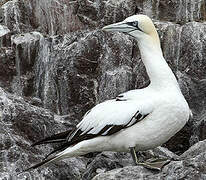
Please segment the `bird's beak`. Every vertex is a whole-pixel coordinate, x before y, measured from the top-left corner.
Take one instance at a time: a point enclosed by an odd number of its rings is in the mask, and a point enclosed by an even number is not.
[[[136,30],[136,28],[123,21],[123,22],[116,23],[109,25],[106,26],[101,29],[104,31],[116,31],[126,33],[128,33],[132,31]]]

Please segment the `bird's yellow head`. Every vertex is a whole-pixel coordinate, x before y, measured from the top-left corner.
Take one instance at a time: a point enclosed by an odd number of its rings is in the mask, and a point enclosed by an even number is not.
[[[130,35],[134,37],[138,40],[146,39],[150,39],[155,43],[159,44],[159,37],[155,27],[152,21],[148,16],[144,15],[134,15],[125,19],[124,21],[106,26],[102,28],[102,30],[107,31],[116,31],[125,33]]]

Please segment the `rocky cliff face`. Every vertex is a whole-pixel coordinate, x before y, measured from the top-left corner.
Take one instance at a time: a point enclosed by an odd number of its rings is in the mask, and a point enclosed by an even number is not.
[[[206,136],[206,28],[206,4],[204,0],[159,1],[141,0],[102,0],[70,0],[2,0],[0,4],[0,137],[0,178],[5,179],[32,179],[36,177],[40,179],[93,179],[142,179],[157,179],[161,178],[176,179],[206,179],[206,171],[205,167],[206,159],[206,141],[203,141]],[[153,18],[159,33],[165,58],[176,75],[181,89],[191,108],[194,116],[189,121],[186,126],[169,141],[161,147],[153,151],[146,152],[147,156],[152,153],[158,156],[175,157],[175,160],[168,165],[159,173],[149,171],[141,167],[132,167],[132,161],[130,155],[126,153],[114,153],[110,152],[94,153],[84,157],[72,158],[29,172],[17,174],[27,167],[37,162],[51,150],[52,146],[30,147],[31,143],[43,137],[65,130],[78,123],[85,112],[96,104],[131,89],[140,88],[149,84],[145,70],[140,58],[136,41],[130,37],[119,33],[103,33],[100,28],[108,24],[120,21],[129,16],[138,13],[144,13]]]

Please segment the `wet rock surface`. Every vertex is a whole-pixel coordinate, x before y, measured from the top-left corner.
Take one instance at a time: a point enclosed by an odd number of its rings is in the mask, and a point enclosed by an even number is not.
[[[206,171],[205,167],[206,159],[205,149],[206,125],[206,47],[206,14],[205,1],[201,0],[195,1],[162,1],[106,0],[100,1],[76,0],[72,1],[62,0],[5,0],[0,3],[0,141],[0,178],[5,179],[60,179],[164,179],[206,179]],[[142,153],[142,157],[146,159],[153,156],[173,158],[174,160],[164,167],[162,172],[154,172],[138,166],[134,166],[131,157],[128,153],[101,152],[89,154],[83,157],[72,158],[52,164],[30,172],[26,172],[18,175],[19,172],[42,159],[52,149],[50,145],[34,147],[29,146],[40,138],[68,129],[75,125],[80,121],[83,114],[94,105],[128,90],[143,87],[149,84],[145,69],[141,61],[136,41],[129,36],[119,33],[105,33],[100,30],[102,26],[119,21],[136,13],[144,13],[153,18],[160,36],[164,56],[177,78],[182,91],[188,102],[193,113],[193,116],[182,130],[161,147],[154,150]]]

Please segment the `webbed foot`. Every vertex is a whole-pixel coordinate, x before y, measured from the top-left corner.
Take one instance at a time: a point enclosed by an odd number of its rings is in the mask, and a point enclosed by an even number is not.
[[[140,165],[148,169],[161,171],[162,168],[170,162],[171,162],[171,160],[163,158],[152,158],[147,160],[143,162],[138,161],[137,155],[134,147],[131,147],[130,150],[133,160],[136,165]]]
[[[168,159],[160,159],[156,158],[154,159],[149,159],[144,162],[138,163],[137,164],[137,165],[141,165],[146,168],[149,169],[161,171],[162,168],[166,165],[172,161]]]

